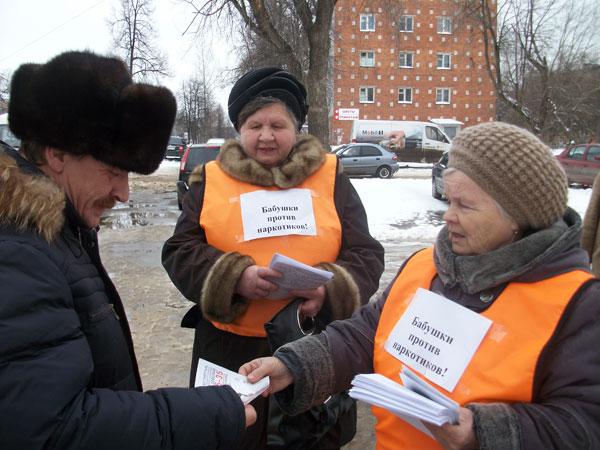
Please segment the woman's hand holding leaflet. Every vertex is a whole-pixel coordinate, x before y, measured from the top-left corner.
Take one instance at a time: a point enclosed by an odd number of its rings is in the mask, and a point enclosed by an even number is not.
[[[424,424],[434,436],[440,445],[447,450],[467,450],[479,448],[479,443],[473,429],[473,414],[468,408],[460,408],[459,413],[459,422],[456,426],[448,423],[440,426],[424,423]]]
[[[261,394],[265,397],[273,393],[281,391],[293,383],[293,377],[291,372],[285,364],[279,359],[275,357],[263,357],[251,361],[241,366],[238,372],[242,375],[246,376],[250,383],[254,383],[268,375],[270,379],[270,384],[268,389]]]
[[[256,300],[259,299],[264,298],[277,289],[277,286],[273,283],[265,279],[266,277],[277,278],[281,278],[281,273],[273,269],[256,265],[252,265],[245,269],[240,276],[236,284],[235,292],[247,298]]]
[[[305,317],[314,317],[322,308],[326,295],[326,289],[324,285],[316,289],[296,290],[291,290],[290,293],[296,297],[301,297],[306,299],[300,307],[300,313]]]

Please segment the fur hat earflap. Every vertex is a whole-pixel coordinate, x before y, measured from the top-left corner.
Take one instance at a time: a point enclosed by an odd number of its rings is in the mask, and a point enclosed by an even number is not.
[[[156,170],[164,156],[176,114],[176,102],[171,92],[166,88],[139,83],[134,84],[125,64],[117,58],[100,56],[90,52],[67,52],[57,56],[45,64],[25,64],[19,67],[12,78],[9,108],[9,122],[12,132],[22,140],[28,140],[55,147],[73,154],[89,155],[107,164],[127,171],[148,174]]]

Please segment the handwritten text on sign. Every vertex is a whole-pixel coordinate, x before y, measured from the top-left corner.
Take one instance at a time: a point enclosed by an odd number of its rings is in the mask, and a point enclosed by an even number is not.
[[[310,189],[289,189],[282,191],[269,191],[261,190],[243,194],[240,197],[244,236],[244,241],[267,237],[289,235],[316,235],[316,226]]]
[[[452,392],[492,323],[490,320],[435,293],[419,288],[409,306],[395,326],[384,347],[389,353],[431,381]]]

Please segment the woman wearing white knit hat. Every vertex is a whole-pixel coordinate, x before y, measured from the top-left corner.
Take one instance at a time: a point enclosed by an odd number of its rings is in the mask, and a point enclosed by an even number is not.
[[[580,248],[581,218],[567,204],[567,184],[565,175],[548,148],[539,139],[524,129],[504,123],[488,123],[466,128],[453,141],[444,183],[450,206],[444,216],[446,224],[433,247],[415,253],[405,263],[380,300],[364,306],[348,320],[331,324],[320,336],[304,338],[279,349],[272,358],[257,359],[240,368],[252,382],[268,374],[271,378],[271,393],[294,386],[275,396],[288,413],[298,412],[334,392],[348,387],[356,374],[375,372],[401,383],[400,373],[406,366],[429,384],[460,404],[457,424],[432,425],[427,423],[420,430],[383,408],[375,407],[377,449],[478,448],[485,449],[600,448],[600,360],[597,349],[600,333],[600,282],[589,273],[588,255]]]

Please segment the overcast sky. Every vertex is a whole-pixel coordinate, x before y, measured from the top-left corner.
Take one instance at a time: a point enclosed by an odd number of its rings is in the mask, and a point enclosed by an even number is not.
[[[119,6],[120,0],[0,0],[0,12],[2,19],[0,29],[0,72],[12,72],[24,63],[44,63],[56,55],[65,51],[89,49],[97,53],[110,53],[112,39],[106,21]],[[193,74],[198,63],[198,51],[191,37],[182,35],[192,17],[192,11],[189,6],[181,4],[175,0],[155,0],[155,25],[159,34],[158,45],[168,55],[170,68],[177,75],[171,79],[164,79],[161,83],[175,91],[179,89],[183,80]],[[224,51],[220,42],[220,50],[210,55],[210,66],[220,66],[229,55]],[[219,91],[219,97],[226,95]]]

